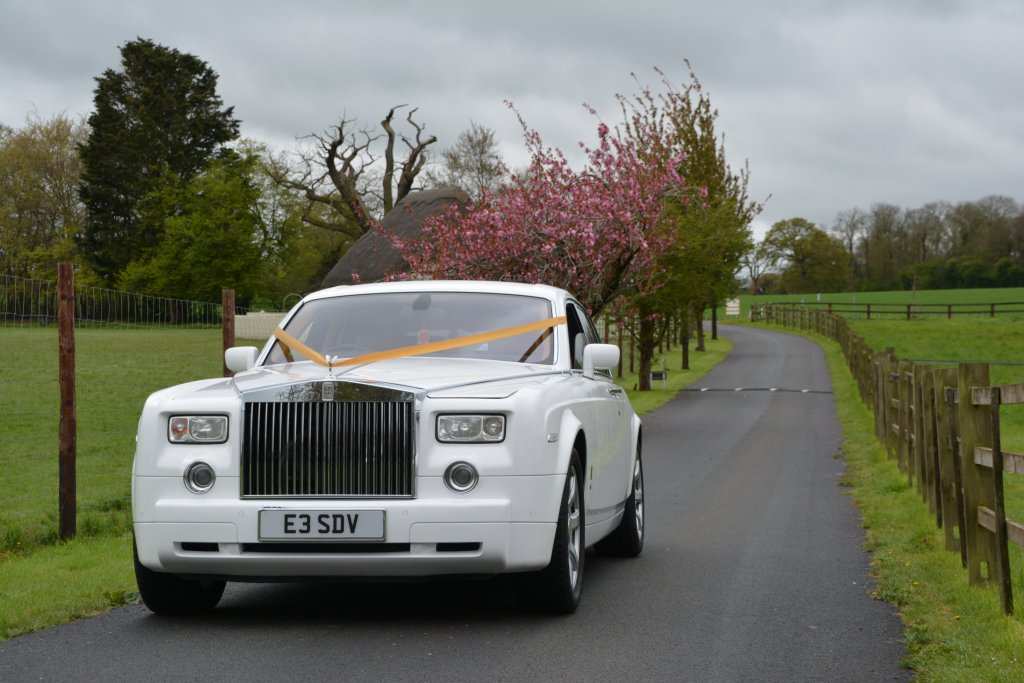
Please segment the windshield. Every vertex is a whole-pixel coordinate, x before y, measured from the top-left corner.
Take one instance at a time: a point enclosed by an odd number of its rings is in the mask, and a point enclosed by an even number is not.
[[[306,345],[323,354],[341,358],[348,358],[369,353],[454,339],[548,319],[553,315],[549,300],[534,297],[494,293],[438,292],[396,292],[343,296],[311,301],[305,304],[287,324],[285,331]],[[425,354],[429,357],[450,357],[551,364],[554,356],[553,327],[481,343]],[[306,360],[300,355],[287,351],[275,340],[267,364]]]

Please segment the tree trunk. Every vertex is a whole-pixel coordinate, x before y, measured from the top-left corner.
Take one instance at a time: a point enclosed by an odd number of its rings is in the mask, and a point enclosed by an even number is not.
[[[703,319],[704,311],[702,308],[696,316],[695,314],[695,319],[697,335],[697,343],[696,350],[702,352],[706,352],[705,341],[705,334],[703,326]]]
[[[624,347],[624,324],[621,318],[617,322],[617,338],[619,350],[619,360],[617,368],[617,377],[621,380],[623,373]]]
[[[647,391],[651,390],[650,376],[656,344],[655,321],[642,306],[640,316],[639,351],[640,351],[638,381],[639,391]]]
[[[718,340],[717,317],[717,313],[718,307],[717,303],[713,303],[711,308],[712,314],[711,324],[712,340]]]
[[[635,371],[635,360],[636,338],[636,333],[635,318],[631,318],[629,325],[629,340],[630,344],[629,361],[629,372],[632,373]]]
[[[681,369],[686,370],[690,369],[689,351],[690,331],[690,316],[688,311],[683,314],[681,344],[682,350],[682,364]]]

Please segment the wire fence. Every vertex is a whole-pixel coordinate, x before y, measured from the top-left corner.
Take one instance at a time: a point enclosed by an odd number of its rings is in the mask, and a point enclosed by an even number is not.
[[[222,304],[188,301],[86,286],[74,287],[74,300],[78,533],[91,534],[130,528],[130,474],[136,426],[145,399],[153,391],[179,383],[222,375]],[[0,275],[0,469],[0,554],[55,540],[58,535],[58,468],[60,401],[58,361],[58,282]],[[240,343],[263,343],[281,318],[281,312],[252,314],[236,308],[235,329]]]

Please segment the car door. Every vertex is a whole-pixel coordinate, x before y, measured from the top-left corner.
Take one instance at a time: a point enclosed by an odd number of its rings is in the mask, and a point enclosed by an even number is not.
[[[585,398],[576,413],[584,424],[587,441],[586,504],[589,522],[598,522],[612,515],[622,501],[629,473],[628,443],[630,410],[625,392],[612,381],[610,372],[597,371],[593,378],[580,377]],[[571,343],[571,355],[575,369],[582,369],[582,349],[588,344],[601,342],[595,326],[579,305],[572,302],[567,304],[567,314]]]

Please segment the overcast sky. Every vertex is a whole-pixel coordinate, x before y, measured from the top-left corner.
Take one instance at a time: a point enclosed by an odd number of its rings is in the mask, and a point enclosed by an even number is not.
[[[646,83],[657,84],[656,65],[678,84],[687,76],[683,59],[689,59],[719,112],[729,162],[736,168],[749,161],[752,199],[770,198],[754,227],[759,235],[775,221],[799,215],[829,227],[839,211],[885,201],[910,208],[935,200],[962,201],[1000,193],[1024,201],[1024,0],[748,0],[692,2],[688,0],[407,1],[115,0],[0,0],[0,122],[18,127],[33,110],[46,119],[55,114],[87,115],[92,109],[93,77],[119,65],[119,46],[139,36],[202,58],[219,74],[219,93],[241,121],[243,135],[291,150],[296,137],[326,128],[343,115],[375,125],[391,105],[409,103],[444,147],[474,120],[496,130],[506,160],[524,161],[520,130],[502,101],[511,100],[547,143],[574,155],[579,140],[593,140],[596,122],[581,105],[587,101],[611,124],[619,119],[613,94],[637,92],[632,72]]]

